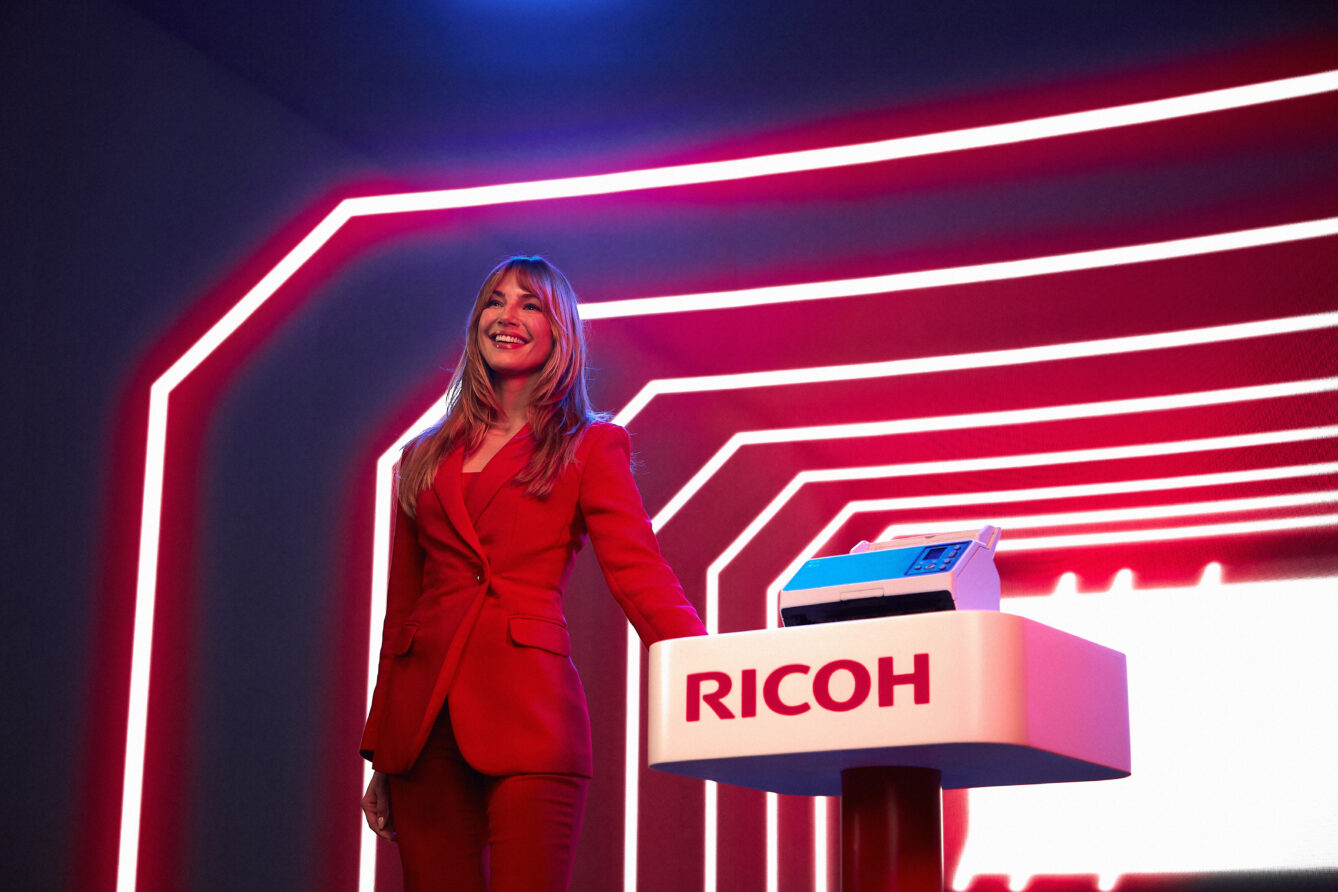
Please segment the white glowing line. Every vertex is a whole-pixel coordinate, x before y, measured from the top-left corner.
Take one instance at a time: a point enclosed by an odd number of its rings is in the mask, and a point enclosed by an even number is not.
[[[391,525],[394,514],[394,467],[403,448],[411,438],[413,432],[424,429],[445,412],[445,397],[437,401],[406,430],[392,447],[378,457],[375,467],[374,493],[375,519],[373,525],[372,583],[370,588],[366,686],[365,693],[364,714],[369,712],[379,668],[380,628],[376,619],[385,615],[391,550]],[[366,829],[363,817],[358,813],[359,837],[359,890],[373,890],[375,885],[375,858],[377,837]],[[363,764],[363,789],[367,786],[373,772],[370,762]]]
[[[858,165],[1009,144],[1167,120],[1329,92],[1338,89],[1338,70],[1175,97],[1006,123],[843,146],[736,159],[585,176],[352,199],[356,213],[367,215],[427,211],[586,196],[717,182]]]
[[[778,843],[779,817],[778,812],[779,798],[777,793],[767,792],[764,797],[765,806],[765,886],[766,892],[778,892]]]
[[[718,813],[718,783],[713,781],[704,781],[704,852],[703,873],[704,877],[703,892],[716,892],[718,872],[718,827],[717,823]]]
[[[360,815],[358,822],[359,834],[358,889],[363,890],[373,890],[375,886],[376,862],[376,845],[379,838],[368,830],[365,820]],[[373,775],[373,770],[370,763],[365,763],[363,767],[362,791],[366,789]],[[379,641],[373,647],[373,654],[379,649]],[[372,623],[374,629],[377,624]]]
[[[161,375],[150,388],[133,633],[117,869],[117,892],[132,892],[136,883],[153,630],[160,537],[161,509],[164,480],[168,404],[172,390],[247,319],[268,297],[319,249],[349,219],[343,203],[318,224],[273,269]]]
[[[1338,505],[1338,490],[1321,490],[1270,496],[1236,498],[1172,504],[1144,505],[1114,509],[1097,509],[1006,517],[999,524],[1013,531],[1036,528],[1085,525],[1225,514],[1234,514],[1321,505]],[[1103,531],[1090,534],[1029,538],[1012,537],[999,543],[1000,550],[1033,550],[1058,540],[1077,540],[1082,544],[1130,541],[1145,541],[1145,529]],[[896,510],[910,510],[938,502],[940,506],[961,506],[961,493],[958,501],[943,501],[937,497],[859,501],[850,503],[852,514]],[[1259,525],[1269,529],[1292,528],[1293,521],[1297,526],[1326,526],[1333,515],[1298,515],[1290,518],[1263,519],[1244,522],[1245,526]],[[973,520],[963,524],[959,520],[926,522],[926,532],[938,531],[943,523],[958,524],[963,528],[983,525],[987,519],[978,523]],[[991,501],[989,493],[971,494],[980,502]],[[889,526],[879,538],[893,535],[894,527]],[[1016,499],[1039,498],[1044,496],[1018,495]]]
[[[828,867],[827,862],[828,850],[827,827],[827,813],[829,798],[824,796],[814,797],[813,808],[813,857],[814,861],[813,892],[827,892]]]
[[[1309,331],[1338,326],[1338,311],[1157,333],[960,354],[954,354],[832,366],[812,367],[651,380],[618,414],[617,422],[625,426],[658,395],[710,392],[821,382],[833,382],[997,367],[1051,361],[1058,361],[1160,349],[1176,348]]]
[[[625,699],[626,719],[624,733],[624,855],[623,859],[624,889],[636,890],[639,842],[638,830],[639,810],[640,728],[640,691],[641,679],[640,652],[641,642],[634,628],[628,623],[625,632]]]
[[[1319,94],[1338,89],[1338,70],[1303,76],[1115,107],[864,144],[619,173],[397,195],[356,198],[343,201],[155,381],[150,390],[139,557],[132,650],[117,875],[117,892],[130,892],[135,888],[141,811],[143,769],[156,586],[168,401],[172,390],[227,338],[352,217],[436,210],[687,185],[822,169],[1006,144],[1164,120]],[[637,310],[608,308],[599,313],[631,316]]]
[[[1064,420],[1149,412],[1279,398],[1338,390],[1338,378],[1321,378],[1275,384],[1259,385],[1187,393],[1063,405],[868,422],[747,431],[734,434],[654,517],[657,530],[669,521],[733,455],[745,446],[817,440],[883,436]]]
[[[1165,260],[1322,237],[1338,234],[1338,216],[1330,218],[1158,242],[1023,259],[823,282],[795,284],[699,294],[638,298],[582,304],[581,315],[587,320],[619,316],[685,312],[747,306],[759,303],[774,304],[885,293],[1005,280]]]

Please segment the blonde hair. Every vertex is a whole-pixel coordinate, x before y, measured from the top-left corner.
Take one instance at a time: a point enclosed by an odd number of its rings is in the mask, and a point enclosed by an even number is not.
[[[397,484],[397,500],[410,516],[416,515],[417,494],[430,486],[442,459],[460,444],[470,451],[481,444],[489,428],[501,421],[501,410],[493,384],[493,372],[480,353],[477,337],[479,318],[498,284],[508,272],[515,271],[519,285],[541,298],[544,312],[551,326],[554,341],[551,353],[535,379],[529,413],[534,448],[529,463],[516,480],[527,485],[526,493],[543,499],[551,492],[564,467],[572,461],[583,429],[603,417],[591,411],[585,383],[585,342],[575,293],[564,274],[544,257],[519,255],[501,262],[488,274],[477,295],[467,323],[464,350],[448,384],[446,415],[404,447]]]

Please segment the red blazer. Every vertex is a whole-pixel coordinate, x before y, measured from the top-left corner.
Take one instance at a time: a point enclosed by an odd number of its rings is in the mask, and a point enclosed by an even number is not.
[[[462,755],[477,771],[492,775],[542,773],[591,774],[591,744],[586,700],[572,661],[562,601],[574,558],[588,533],[609,588],[646,645],[661,639],[706,633],[659,550],[630,471],[630,444],[624,429],[597,422],[585,431],[575,457],[546,499],[531,498],[514,479],[531,456],[531,438],[523,431],[491,459],[470,487],[468,506],[460,488],[463,451],[458,448],[443,460],[432,487],[419,494],[415,519],[398,507],[377,683],[360,749],[378,770],[401,775],[412,767],[444,702]]]

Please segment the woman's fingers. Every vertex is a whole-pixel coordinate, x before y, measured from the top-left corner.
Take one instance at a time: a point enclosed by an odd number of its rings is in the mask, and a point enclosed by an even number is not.
[[[361,803],[369,828],[379,836],[390,841],[395,841],[395,835],[391,813],[388,781],[385,775],[378,771],[373,774]]]

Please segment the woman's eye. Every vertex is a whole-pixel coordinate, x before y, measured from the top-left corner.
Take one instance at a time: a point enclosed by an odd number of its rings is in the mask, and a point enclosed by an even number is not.
[[[501,306],[502,303],[500,299],[494,297],[488,299],[485,306],[490,307],[497,306]]]
[[[542,312],[542,306],[535,303],[532,302],[525,304],[525,308],[531,310],[538,311]]]

